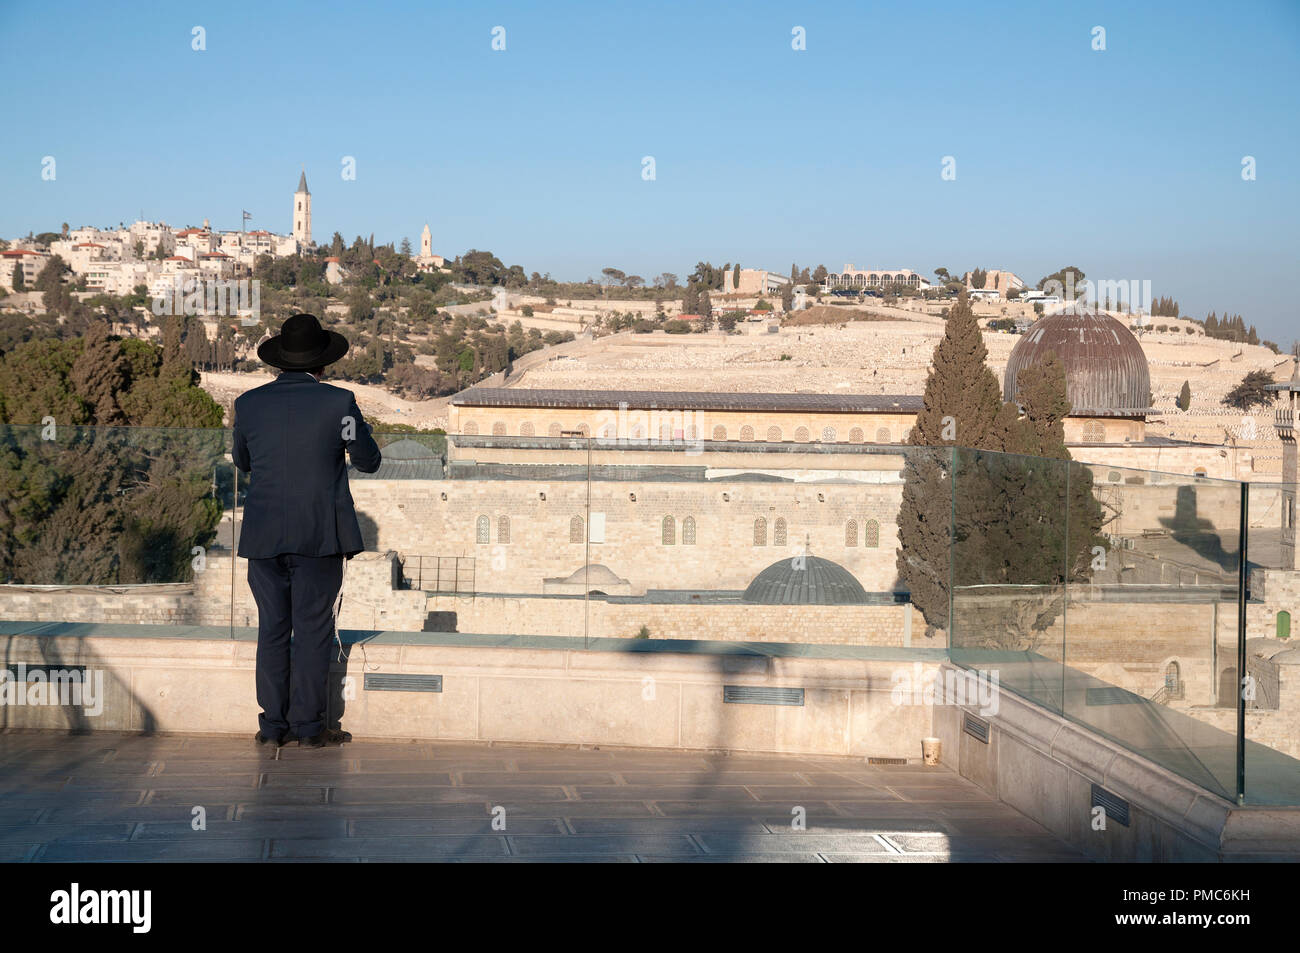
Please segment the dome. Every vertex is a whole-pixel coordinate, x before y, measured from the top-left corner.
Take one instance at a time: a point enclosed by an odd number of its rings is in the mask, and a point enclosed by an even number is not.
[[[1143,416],[1150,411],[1150,376],[1147,361],[1141,346],[1129,329],[1109,314],[1080,307],[1073,307],[1038,320],[1013,349],[1008,360],[1004,380],[1004,399],[1016,400],[1016,381],[1021,370],[1042,363],[1050,352],[1055,352],[1065,368],[1068,398],[1073,416]]]
[[[591,564],[586,567],[580,567],[562,581],[567,584],[612,586],[626,584],[627,580],[620,578],[604,564]]]
[[[867,594],[855,577],[844,567],[832,561],[816,556],[806,554],[781,559],[761,571],[748,586],[742,597],[744,602],[762,604],[862,604],[867,602]]]

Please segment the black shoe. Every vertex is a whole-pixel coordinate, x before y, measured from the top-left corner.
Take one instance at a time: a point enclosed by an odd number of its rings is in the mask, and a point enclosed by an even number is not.
[[[351,741],[352,737],[350,733],[342,730],[326,728],[316,735],[307,738],[299,737],[298,742],[299,747],[318,748],[330,745],[340,745]]]
[[[266,736],[259,730],[256,734],[254,739],[257,745],[271,745],[278,748],[284,745],[286,738],[281,738],[273,739]]]

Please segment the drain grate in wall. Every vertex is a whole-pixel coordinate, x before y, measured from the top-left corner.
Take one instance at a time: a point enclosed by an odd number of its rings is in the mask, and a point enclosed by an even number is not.
[[[724,703],[735,704],[750,704],[792,706],[800,707],[804,705],[804,688],[752,686],[724,686]]]
[[[867,761],[869,765],[903,765],[907,764],[907,759],[903,758],[873,757],[868,757]]]
[[[9,680],[18,681],[20,677],[27,682],[39,680],[34,677],[39,673],[41,681],[67,681],[71,682],[86,681],[86,665],[66,665],[42,663],[16,664],[11,663],[2,667],[8,672]]]
[[[1094,782],[1091,786],[1091,806],[1095,807],[1100,806],[1104,809],[1106,818],[1115,820],[1123,826],[1128,827],[1130,823],[1130,810],[1128,802],[1098,785]]]
[[[988,744],[989,730],[989,723],[968,713],[964,713],[963,728],[964,732],[984,744]]]
[[[442,692],[442,675],[366,673],[364,677],[364,690],[371,691]]]

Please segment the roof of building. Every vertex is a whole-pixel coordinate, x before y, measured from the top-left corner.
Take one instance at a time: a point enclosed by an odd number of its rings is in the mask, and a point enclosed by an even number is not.
[[[300,180],[295,194],[302,193],[310,194],[305,177],[305,168],[300,175]]]
[[[1035,323],[1013,349],[1007,361],[1003,389],[1006,400],[1016,399],[1018,375],[1022,369],[1040,364],[1054,352],[1065,368],[1068,398],[1073,416],[1142,416],[1152,413],[1150,375],[1147,360],[1140,344],[1128,328],[1110,314],[1080,305],[1072,305]]]
[[[12,249],[0,252],[0,255],[11,257],[26,255],[42,256],[47,253],[25,249]]]
[[[728,393],[724,392],[551,389],[473,387],[453,396],[450,402],[455,406],[506,407],[539,407],[589,409],[616,409],[625,404],[630,409],[697,410],[737,411],[871,413],[912,413],[920,410],[924,404],[920,395],[783,393]]]
[[[828,605],[861,604],[868,602],[867,592],[849,570],[833,561],[809,554],[781,558],[763,570],[754,578],[742,596],[743,602],[773,605],[808,604]]]
[[[1277,392],[1300,392],[1300,358],[1298,358],[1294,365],[1292,375],[1288,381],[1279,383],[1275,383],[1265,386],[1265,390]]]

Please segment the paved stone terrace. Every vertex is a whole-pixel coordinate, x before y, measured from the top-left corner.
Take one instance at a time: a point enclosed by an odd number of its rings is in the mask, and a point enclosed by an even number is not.
[[[845,759],[444,743],[356,742],[330,749],[259,749],[250,738],[0,732],[0,861],[42,861],[728,861],[1076,861],[1084,858],[1057,837],[946,768],[918,765],[876,766]],[[806,831],[791,830],[792,807],[806,808]],[[207,830],[191,830],[193,807],[206,809]],[[492,808],[505,808],[505,831],[492,830]]]

